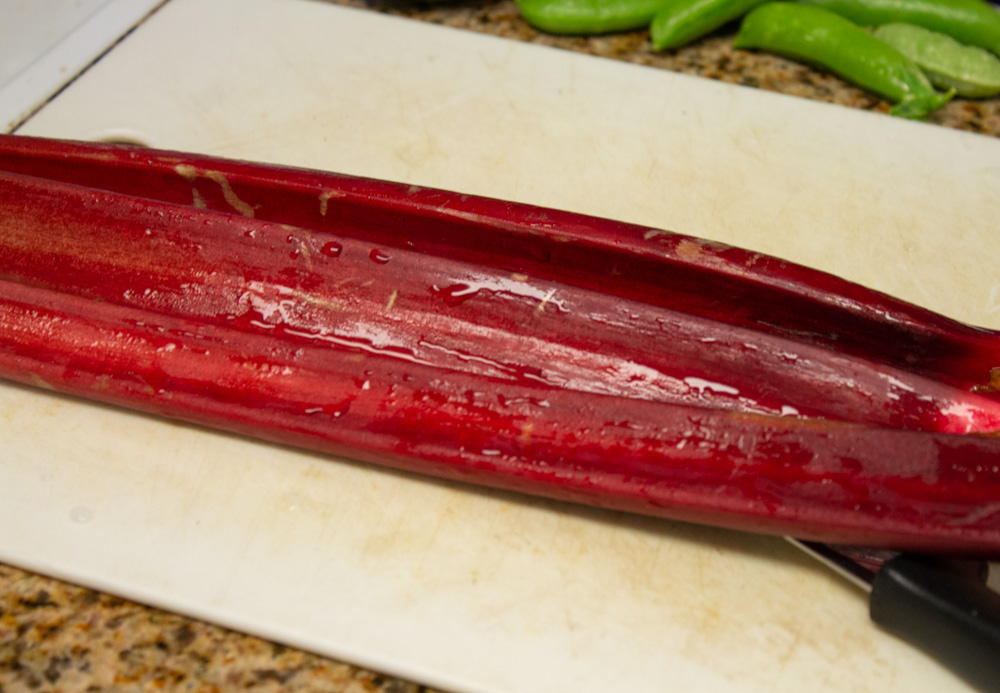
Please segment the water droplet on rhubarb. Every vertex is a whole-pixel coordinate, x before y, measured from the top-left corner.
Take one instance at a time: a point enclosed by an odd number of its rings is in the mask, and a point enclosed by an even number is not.
[[[328,257],[339,257],[344,247],[339,243],[331,241],[323,245],[321,249],[322,254]]]
[[[474,296],[479,292],[479,288],[465,283],[457,283],[448,286],[442,287],[435,286],[431,287],[432,293],[442,297],[447,305],[452,306],[456,306]]]

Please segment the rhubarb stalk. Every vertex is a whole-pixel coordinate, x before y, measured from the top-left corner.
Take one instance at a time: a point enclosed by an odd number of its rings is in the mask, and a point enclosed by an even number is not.
[[[1000,557],[1000,338],[824,273],[747,251],[665,231],[512,203],[347,176],[122,146],[1,136],[0,152],[0,377],[256,437],[427,474],[639,513],[829,542]]]

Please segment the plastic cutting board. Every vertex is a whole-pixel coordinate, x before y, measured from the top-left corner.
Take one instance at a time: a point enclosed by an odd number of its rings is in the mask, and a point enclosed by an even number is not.
[[[961,691],[953,675],[870,624],[864,596],[776,538],[639,518],[463,487],[329,459],[3,384],[0,388],[0,559],[456,692],[651,691]],[[131,140],[157,146],[333,170],[565,208],[726,241],[828,270],[972,323],[1000,327],[1000,281],[993,258],[1000,207],[1000,140],[306,0],[172,0],[28,122],[20,133],[58,137]]]

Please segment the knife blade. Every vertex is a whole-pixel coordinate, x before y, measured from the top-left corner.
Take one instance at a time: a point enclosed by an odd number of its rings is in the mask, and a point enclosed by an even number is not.
[[[818,543],[787,537],[791,543],[869,593],[869,610],[872,620],[882,628],[922,650],[979,690],[991,692],[1000,691],[1000,594],[988,586],[989,566],[986,562],[962,560]]]

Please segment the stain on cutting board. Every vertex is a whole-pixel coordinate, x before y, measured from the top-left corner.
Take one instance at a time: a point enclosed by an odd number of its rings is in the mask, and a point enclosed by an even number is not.
[[[789,662],[791,675],[798,676],[795,660],[818,658],[830,664],[830,690],[881,691],[896,676],[894,658],[879,654],[888,640],[868,620],[866,596],[778,538],[671,522],[479,489],[388,471],[371,475],[371,499],[394,498],[400,477],[406,481],[410,495],[426,493],[430,512],[415,515],[389,502],[379,507],[378,519],[364,536],[353,537],[339,525],[351,523],[354,499],[323,499],[310,493],[322,469],[311,468],[300,476],[299,491],[276,495],[267,519],[269,531],[259,539],[280,542],[267,553],[310,550],[302,541],[337,542],[348,538],[361,584],[381,584],[387,574],[406,577],[388,596],[384,607],[404,614],[441,602],[467,609],[467,619],[493,629],[544,640],[556,630],[567,648],[584,656],[598,643],[624,632],[643,632],[652,658],[658,650],[709,669],[726,680],[772,686]],[[293,515],[318,527],[313,534],[296,537],[282,530],[282,518]],[[817,579],[824,587],[824,594],[816,595]],[[738,658],[719,655],[739,651]]]

